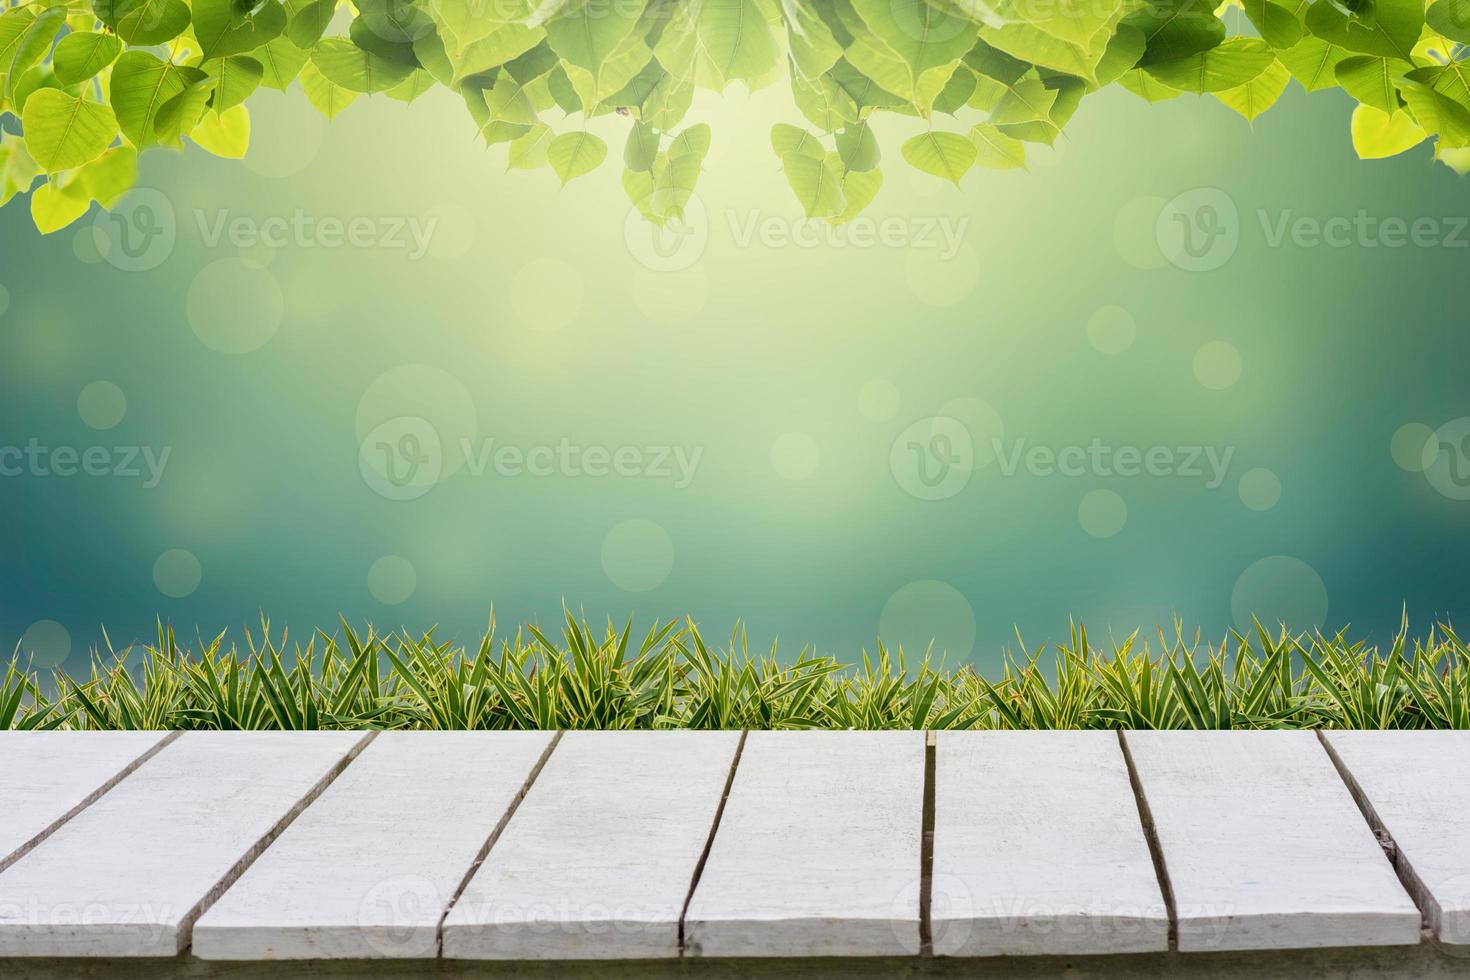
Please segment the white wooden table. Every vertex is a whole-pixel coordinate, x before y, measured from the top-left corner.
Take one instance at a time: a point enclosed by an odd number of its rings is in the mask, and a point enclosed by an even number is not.
[[[939,732],[839,732],[185,733],[0,733],[0,962],[173,957],[196,963],[284,960],[346,961],[721,960],[727,958],[1183,957],[1209,952],[1434,947],[1470,963],[1470,733],[1150,732]]]

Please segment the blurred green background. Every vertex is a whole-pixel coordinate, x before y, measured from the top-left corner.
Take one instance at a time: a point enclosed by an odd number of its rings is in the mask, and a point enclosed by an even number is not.
[[[957,191],[899,161],[902,126],[883,131],[885,184],[863,223],[829,233],[803,223],[767,140],[774,121],[800,121],[780,89],[698,101],[689,121],[711,121],[716,139],[685,229],[660,241],[629,212],[614,163],[561,189],[551,173],[505,173],[504,147],[485,151],[455,99],[438,92],[412,106],[362,99],[328,127],[298,94],[256,96],[252,150],[243,163],[154,151],[143,160],[142,185],[119,209],[44,239],[31,228],[23,198],[0,213],[0,491],[5,588],[0,593],[0,645],[78,669],[106,626],[115,645],[149,635],[158,616],[190,635],[271,620],[299,635],[338,617],[473,638],[488,620],[556,622],[564,604],[595,619],[689,615],[717,634],[743,618],[755,643],[853,656],[878,634],[909,649],[935,639],[950,663],[992,667],[1018,626],[1030,644],[1061,637],[1071,616],[1102,634],[1182,620],[1216,638],[1253,615],[1385,640],[1406,608],[1417,628],[1470,610],[1470,424],[1467,185],[1422,148],[1384,163],[1355,160],[1340,92],[1309,97],[1296,88],[1252,129],[1215,101],[1188,97],[1151,107],[1120,91],[1089,97],[1055,151],[1035,153],[1028,172],[972,172]],[[1314,245],[1311,228],[1332,218],[1345,237]],[[1364,219],[1416,226],[1417,242]],[[598,121],[619,147],[618,119]]]

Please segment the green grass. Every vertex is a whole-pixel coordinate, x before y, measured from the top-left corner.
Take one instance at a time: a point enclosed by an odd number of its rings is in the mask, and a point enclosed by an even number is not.
[[[1435,626],[1424,639],[1409,641],[1407,623],[1385,651],[1338,635],[1273,633],[1259,626],[1249,634],[1230,633],[1218,646],[1187,635],[1177,624],[1151,641],[1137,633],[1099,645],[1075,624],[1066,643],[1029,649],[1020,638],[995,676],[944,668],[928,654],[914,661],[880,644],[852,665],[805,650],[794,658],[751,652],[739,628],[724,646],[711,645],[692,622],[658,623],[637,643],[630,627],[596,630],[568,615],[559,641],[528,625],[512,639],[496,640],[493,626],[473,650],[455,646],[426,633],[356,631],[346,625],[295,644],[265,624],[237,645],[224,636],[182,645],[170,627],[161,626],[153,644],[95,652],[87,676],[38,676],[16,655],[0,678],[0,729],[556,729],[717,728],[930,729],[957,728],[1470,728],[1470,652],[1449,626]]]

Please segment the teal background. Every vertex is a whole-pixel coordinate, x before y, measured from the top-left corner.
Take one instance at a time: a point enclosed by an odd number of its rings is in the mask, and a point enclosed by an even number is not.
[[[436,92],[413,106],[363,99],[327,127],[296,93],[253,100],[254,142],[246,162],[153,151],[140,181],[168,197],[178,239],[164,262],[145,273],[115,268],[91,220],[42,239],[19,199],[0,212],[0,445],[171,447],[162,483],[148,490],[135,478],[0,477],[0,644],[76,670],[105,627],[117,646],[149,635],[158,616],[190,635],[270,620],[298,634],[346,618],[476,637],[493,608],[502,625],[557,621],[563,603],[596,619],[688,615],[718,635],[743,618],[756,644],[853,656],[879,633],[909,649],[935,636],[951,662],[993,667],[1018,626],[1029,644],[1061,638],[1072,616],[1100,634],[1181,621],[1216,639],[1251,613],[1384,641],[1406,607],[1417,628],[1465,614],[1470,503],[1437,490],[1412,452],[1429,430],[1470,415],[1467,248],[1270,245],[1257,214],[1455,219],[1470,214],[1465,182],[1419,148],[1389,162],[1357,161],[1348,138],[1349,100],[1339,92],[1308,97],[1295,87],[1252,128],[1215,101],[1190,97],[1151,107],[1121,91],[1088,98],[1056,151],[1037,153],[1028,172],[972,172],[959,190],[908,169],[898,158],[904,123],[882,126],[885,184],[868,215],[910,222],[969,220],[959,254],[946,261],[924,248],[740,245],[728,222],[798,214],[767,140],[772,122],[799,121],[780,91],[704,99],[691,117],[712,122],[715,142],[699,187],[709,244],[689,269],[661,273],[638,262],[616,162],[561,189],[550,172],[505,172],[504,148],[484,150],[455,99]],[[452,450],[460,434],[517,445],[679,445],[703,450],[691,485],[647,478],[452,473],[416,500],[386,500],[358,466],[364,427],[397,415],[425,418]],[[1036,445],[1234,446],[1228,479],[1215,490],[1183,477],[1004,474],[988,453],[995,435]],[[300,209],[316,217],[437,216],[430,254],[413,261],[402,249],[209,246],[194,211],[260,219]],[[890,450],[909,425],[935,415],[956,417],[972,436],[981,462],[955,495],[926,501],[906,492]],[[1169,198],[1214,187],[1237,208],[1239,245],[1219,268],[1187,272],[1161,255],[1154,218]],[[1110,355],[1089,342],[1088,321],[1102,307],[1125,309],[1137,327],[1130,347]],[[112,429],[78,398],[99,380],[122,391],[127,411]],[[1241,477],[1258,468],[1280,480],[1280,501],[1257,510],[1242,500]],[[1221,342],[1239,352],[1239,380],[1209,388],[1195,371],[1203,347],[1207,381]],[[231,331],[269,341],[243,355],[216,350]],[[624,121],[602,121],[617,155]],[[1122,529],[1106,526],[1119,498],[1127,508]]]

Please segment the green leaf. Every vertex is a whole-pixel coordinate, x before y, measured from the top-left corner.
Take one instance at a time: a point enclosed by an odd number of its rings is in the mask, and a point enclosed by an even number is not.
[[[138,154],[135,148],[125,145],[116,145],[77,171],[77,175],[90,198],[106,209],[112,208],[136,183],[138,168]]]
[[[94,0],[94,8],[99,20],[116,31],[117,35],[130,45],[151,46],[163,44],[182,34],[191,24],[191,12],[189,6],[181,0]]]
[[[244,102],[263,81],[264,69],[261,62],[252,57],[240,55],[232,55],[212,62],[207,62],[201,67],[215,79],[214,99],[211,106],[216,113],[225,111]]]
[[[330,121],[357,99],[358,93],[335,83],[322,73],[314,62],[308,62],[302,69],[299,77],[304,91],[312,105]]]
[[[1360,102],[1376,108],[1385,113],[1398,111],[1397,83],[1412,66],[1385,57],[1366,55],[1347,57],[1335,66],[1335,75],[1338,83]]]
[[[1149,0],[1144,6],[1125,17],[1122,22],[1141,31],[1145,36],[1146,50],[1139,64],[1145,66],[1158,63],[1176,61],[1203,53],[1217,47],[1225,38],[1225,24],[1214,14],[1214,5],[1204,0]]]
[[[1451,40],[1463,43],[1470,43],[1470,0],[1435,0],[1426,10],[1426,21],[1431,30]]]
[[[875,80],[885,89],[909,100],[921,114],[927,114],[947,84],[959,60],[973,47],[978,35],[978,25],[969,18],[942,9],[928,0],[852,0],[852,6],[866,30],[846,50],[846,60]]]
[[[829,71],[843,53],[843,45],[837,41],[828,25],[810,3],[799,0],[781,0],[781,12],[787,24],[788,49],[797,72],[809,79],[815,79]]]
[[[51,174],[81,166],[99,157],[118,135],[118,122],[111,108],[55,89],[40,89],[28,99],[22,118],[27,152],[44,171]]]
[[[1418,126],[1430,135],[1438,136],[1445,147],[1462,147],[1470,143],[1470,111],[1456,101],[1421,83],[1408,81],[1400,91]]]
[[[637,120],[630,129],[624,152],[624,164],[627,169],[637,172],[651,171],[660,150],[661,142],[661,135],[654,127]]]
[[[1372,0],[1363,15],[1346,13],[1326,0],[1318,0],[1307,9],[1306,25],[1313,35],[1351,51],[1388,57],[1409,61],[1425,24],[1424,0]]]
[[[841,213],[829,219],[833,225],[839,225],[851,220],[865,210],[875,197],[882,185],[882,175],[880,170],[874,169],[867,171],[849,171],[843,175],[841,184],[845,205]]]
[[[254,51],[252,55],[261,64],[263,71],[262,84],[270,88],[285,92],[294,81],[308,62],[309,52],[296,45],[284,36],[275,39]]]
[[[671,142],[667,155],[672,159],[685,156],[691,156],[702,162],[707,155],[712,142],[712,130],[706,122],[684,128]]]
[[[328,37],[319,42],[311,53],[311,60],[323,77],[334,84],[351,92],[368,94],[386,91],[406,79],[413,69],[409,66],[363,50],[346,38]]]
[[[838,174],[825,159],[818,159],[801,152],[789,152],[782,157],[782,167],[788,182],[808,218],[833,217],[844,211],[845,203]]]
[[[115,35],[94,32],[74,32],[64,37],[57,45],[53,55],[52,66],[58,80],[64,85],[79,83],[95,76],[104,68],[113,63],[121,52],[122,44]]]
[[[1273,60],[1269,67],[1254,78],[1240,86],[1216,92],[1216,98],[1251,122],[1274,104],[1284,92],[1291,80],[1290,73],[1277,61]]]
[[[1118,79],[1119,84],[1129,91],[1151,103],[1160,102],[1176,98],[1183,94],[1179,90],[1166,86],[1143,69],[1132,69]]]
[[[14,99],[16,87],[24,73],[42,59],[51,47],[56,34],[66,21],[66,10],[60,7],[53,7],[42,12],[27,24],[24,31],[11,45],[8,62],[0,61],[6,69],[4,93],[7,99]]]
[[[1150,64],[1146,70],[1165,85],[1182,91],[1199,92],[1219,92],[1244,85],[1267,70],[1276,60],[1275,54],[1265,42],[1259,39],[1236,37],[1225,41],[1216,48],[1180,59]]]
[[[670,73],[683,78],[691,78],[696,85],[717,90],[736,80],[752,83],[776,67],[779,50],[769,22],[756,0],[700,0],[677,5],[654,50],[659,61]]]
[[[1348,56],[1348,52],[1341,47],[1317,37],[1308,35],[1291,48],[1278,52],[1277,56],[1294,78],[1310,93],[1336,84],[1335,67]]]
[[[548,165],[548,148],[556,135],[550,127],[543,123],[536,123],[529,131],[510,142],[508,154],[508,169],[535,169]]]
[[[846,127],[835,134],[836,149],[847,171],[852,172],[867,172],[877,168],[881,159],[881,151],[875,136],[867,123],[863,122]]]
[[[1263,39],[1274,48],[1289,48],[1299,42],[1304,32],[1303,24],[1296,14],[1286,7],[1271,0],[1241,0],[1244,11]]]
[[[901,150],[903,157],[915,168],[958,185],[964,174],[975,164],[978,150],[972,141],[958,134],[942,131],[930,131],[911,138],[904,143]]]
[[[976,150],[976,165],[990,169],[1008,169],[1025,168],[1025,147],[1023,143],[1000,131],[996,126],[982,122],[971,129],[970,139]]]
[[[560,178],[563,186],[570,181],[593,170],[605,160],[608,149],[606,143],[596,135],[583,131],[560,134],[550,142],[547,152],[547,161]]]
[[[165,62],[147,51],[128,50],[121,55],[111,71],[111,105],[124,136],[135,148],[142,149],[159,143],[160,139],[155,129],[158,115],[163,106],[190,86],[208,77],[200,69]]]
[[[1379,110],[1369,105],[1359,105],[1354,110],[1351,123],[1351,131],[1354,148],[1361,159],[1379,159],[1394,156],[1404,152],[1425,140],[1427,136],[1407,111],[1396,110],[1390,114]]]
[[[266,0],[250,9],[248,13],[242,13],[240,0],[193,0],[193,23],[195,36],[199,40],[203,58],[209,60],[233,54],[242,54],[254,50],[281,35],[286,30],[287,14],[279,0]]]
[[[178,147],[181,137],[192,131],[200,122],[207,110],[215,81],[207,76],[185,86],[184,90],[164,103],[159,109],[155,125],[155,132],[159,143]]]
[[[221,113],[206,113],[199,125],[188,135],[191,140],[214,156],[231,159],[242,159],[249,148],[250,130],[250,119],[246,106],[240,105]]]
[[[308,0],[294,4],[287,3],[289,15],[285,36],[294,44],[303,49],[308,49],[321,39],[335,14],[338,0]]]
[[[771,133],[771,145],[777,156],[782,157],[789,153],[802,153],[817,159],[825,159],[827,151],[818,138],[805,129],[785,123],[778,123],[773,126]]]
[[[1447,64],[1417,68],[1406,72],[1404,77],[1411,81],[1427,85],[1439,94],[1451,99],[1466,108],[1470,110],[1470,66],[1463,62],[1452,61]]]
[[[80,180],[72,177],[66,180],[53,176],[44,184],[36,188],[31,194],[30,207],[33,222],[42,235],[51,234],[72,224],[83,216],[90,207],[91,200]]]

